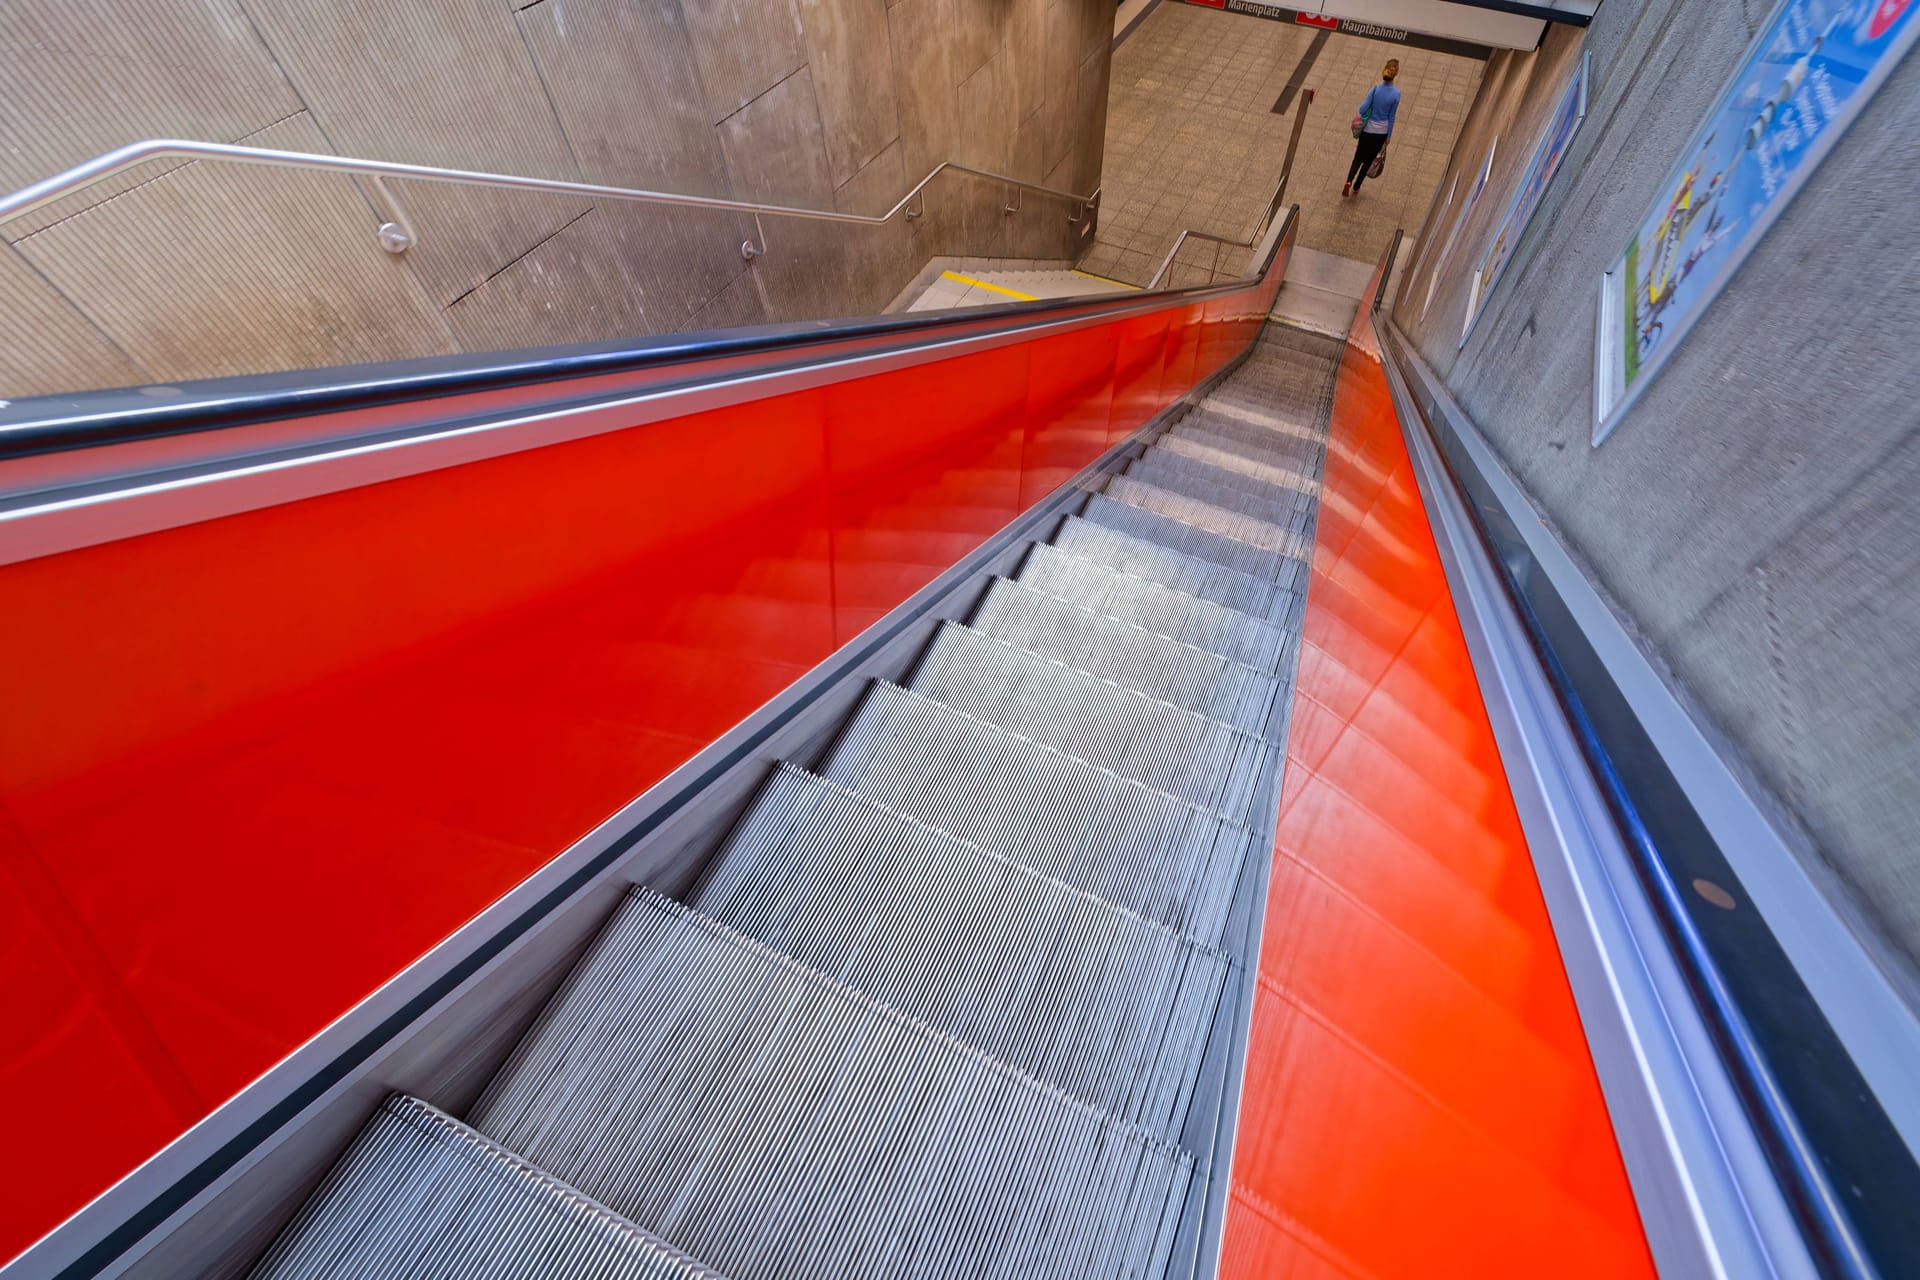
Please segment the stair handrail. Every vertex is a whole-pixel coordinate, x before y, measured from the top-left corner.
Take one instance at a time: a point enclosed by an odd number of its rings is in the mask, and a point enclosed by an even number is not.
[[[1315,89],[1307,88],[1301,91],[1280,176],[1264,212],[1253,230],[1244,241],[1231,239],[1211,233],[1189,228],[1182,231],[1146,286],[1148,290],[1158,289],[1188,240],[1208,240],[1216,244],[1212,266],[1209,273],[1209,284],[1217,277],[1220,250],[1224,247],[1250,249],[1257,245],[1282,207],[1308,110],[1314,99]]]
[[[1189,240],[1202,240],[1212,242],[1216,245],[1208,282],[1213,284],[1217,280],[1220,250],[1227,247],[1243,249],[1252,249],[1257,246],[1272,224],[1273,215],[1281,206],[1290,174],[1283,172],[1265,213],[1252,232],[1242,241],[1191,228],[1182,231],[1146,286],[1147,291],[1159,289],[1181,250]]]
[[[1079,223],[1100,201],[1101,187],[1086,196],[948,160],[936,166],[885,213],[871,215],[512,174],[173,138],[158,138],[132,143],[101,155],[0,198],[0,226],[33,212],[66,196],[142,164],[165,158],[204,159],[285,168],[336,172],[368,178],[388,204],[391,217],[377,228],[382,248],[401,254],[419,240],[410,218],[384,185],[385,178],[402,178],[732,212],[870,226],[884,225],[903,212],[909,221],[924,215],[926,205],[911,207],[935,179],[948,170],[1006,184],[1015,189],[1071,202],[1077,207],[1067,215],[1069,223]],[[765,251],[750,240],[742,245],[742,255],[750,260]],[[1003,211],[1018,212],[1017,202]]]

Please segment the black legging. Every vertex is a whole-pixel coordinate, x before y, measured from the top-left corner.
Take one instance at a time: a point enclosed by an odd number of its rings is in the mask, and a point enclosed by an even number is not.
[[[1361,188],[1368,167],[1387,143],[1388,135],[1363,132],[1357,140],[1354,157],[1347,180],[1356,192]]]

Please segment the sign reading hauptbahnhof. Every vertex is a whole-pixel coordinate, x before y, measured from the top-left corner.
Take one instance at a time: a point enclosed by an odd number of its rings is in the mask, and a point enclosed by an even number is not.
[[[1404,45],[1408,47],[1482,59],[1489,57],[1490,49],[1484,45],[1363,20],[1299,10],[1257,0],[1188,0],[1189,3],[1371,39]]]

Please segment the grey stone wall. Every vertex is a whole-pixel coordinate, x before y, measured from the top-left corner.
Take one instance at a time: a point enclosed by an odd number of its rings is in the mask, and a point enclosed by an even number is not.
[[[1920,156],[1920,58],[1899,67],[1604,446],[1588,446],[1597,285],[1772,6],[1762,0],[1606,0],[1590,30],[1594,77],[1588,118],[1474,333],[1457,351],[1472,260],[1487,244],[1581,37],[1557,27],[1537,53],[1496,55],[1452,159],[1465,189],[1492,133],[1503,135],[1493,179],[1427,303],[1428,272],[1452,214],[1429,227],[1395,303],[1396,317],[1683,691],[1789,817],[1808,856],[1912,995],[1920,939],[1920,537],[1920,261],[1913,249]]]
[[[1112,10],[1099,0],[411,0],[8,0],[0,10],[0,191],[10,191],[136,139],[184,137],[873,213],[883,212],[941,160],[954,159],[1083,193],[1099,185]],[[0,397],[878,311],[935,254],[1060,258],[1081,247],[1062,204],[1028,196],[1010,216],[1004,188],[949,174],[931,190],[926,219],[871,229],[724,214],[416,182],[391,183],[420,233],[418,246],[397,259],[377,247],[378,193],[351,178],[213,163],[155,162],[0,228]],[[750,266],[739,251],[749,237],[767,252]]]

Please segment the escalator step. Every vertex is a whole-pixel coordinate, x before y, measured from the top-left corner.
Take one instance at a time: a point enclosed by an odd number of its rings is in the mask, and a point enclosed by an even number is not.
[[[1131,462],[1125,473],[1150,483],[1162,483],[1157,477],[1168,474],[1179,475],[1192,481],[1229,489],[1280,507],[1303,500],[1317,499],[1315,488],[1310,482],[1295,486],[1274,484],[1185,455],[1153,447]]]
[[[1172,1141],[1180,1134],[1228,967],[1227,957],[1116,905],[884,807],[803,770],[784,765],[769,782],[724,847],[709,878],[689,901],[694,908],[829,977],[1083,1101]]]
[[[895,1012],[689,909],[638,888],[630,894],[475,1110],[473,1124],[645,1227],[739,1279],[886,1276],[1157,1276],[1164,1272],[1193,1166],[1185,1153]]]
[[[1168,704],[964,626],[950,623],[941,626],[907,683],[910,688],[1120,774],[1210,808],[1238,821],[1246,822],[1267,751],[1265,741],[1225,723]]]
[[[1181,468],[1201,465],[1175,455],[1163,456],[1151,450],[1126,471],[1123,478],[1230,510],[1266,523],[1304,533],[1310,528],[1317,505],[1314,496],[1293,492],[1281,500],[1258,496],[1235,485],[1218,483],[1195,476]],[[1269,486],[1271,491],[1284,492]]]
[[[1082,518],[1166,546],[1181,553],[1213,561],[1228,568],[1292,588],[1299,574],[1300,562],[1261,547],[1210,531],[1161,513],[1151,511],[1107,494],[1090,494]]]
[[[1303,482],[1290,477],[1304,477],[1304,490],[1311,491],[1318,466],[1318,451],[1291,447],[1283,438],[1272,443],[1246,439],[1260,429],[1227,422],[1210,415],[1205,418],[1184,418],[1172,427],[1165,438],[1185,440],[1227,453],[1270,469],[1275,477],[1289,477],[1273,481],[1289,488],[1303,489]]]
[[[1234,540],[1270,554],[1285,556],[1304,562],[1311,557],[1311,543],[1299,529],[1273,524],[1225,507],[1152,486],[1125,476],[1116,476],[1109,480],[1104,493],[1111,498],[1182,522]]]
[[[1297,489],[1318,485],[1315,476],[1298,467],[1270,464],[1248,456],[1237,450],[1233,442],[1199,433],[1190,436],[1177,434],[1177,430],[1161,436],[1154,446],[1156,452],[1168,452],[1230,470],[1268,484]]]
[[[1264,459],[1275,463],[1309,469],[1317,463],[1324,441],[1317,437],[1294,434],[1250,420],[1255,412],[1227,403],[1214,403],[1200,406],[1180,420],[1181,427],[1244,443]],[[1269,418],[1269,422],[1282,423],[1281,419]]]
[[[1204,398],[1202,404],[1234,404],[1258,409],[1267,408],[1306,423],[1316,423],[1330,398],[1332,379],[1330,371],[1312,367],[1298,366],[1289,361],[1244,365],[1235,376]]]
[[[1234,609],[1067,553],[1053,546],[1035,544],[1028,549],[1015,581],[1267,671],[1277,670],[1288,642],[1284,629]]]
[[[1313,351],[1282,344],[1267,344],[1256,350],[1240,368],[1254,376],[1271,378],[1288,376],[1315,382],[1327,382],[1337,371],[1339,356],[1322,351]]]
[[[1311,404],[1302,404],[1263,393],[1252,395],[1226,394],[1209,397],[1196,406],[1195,415],[1222,421],[1229,421],[1262,431],[1264,439],[1287,442],[1291,446],[1303,446],[1309,450],[1317,450],[1325,445],[1327,436],[1322,426],[1325,417],[1317,394]],[[1234,392],[1243,390],[1236,385]]]
[[[1261,620],[1276,621],[1290,609],[1295,583],[1290,580],[1279,583],[1232,569],[1203,558],[1190,555],[1141,535],[1072,516],[1066,518],[1051,545],[1064,552],[1230,608]]]
[[[1249,733],[1264,734],[1280,684],[1277,678],[1246,665],[1003,578],[994,578],[970,621],[975,629],[1158,699],[1226,722]]]
[[[361,1280],[470,1280],[545,1275],[631,1280],[694,1280],[721,1275],[424,1102],[397,1094],[386,1101],[252,1273],[256,1280],[351,1277]]]
[[[1252,848],[1252,833],[1238,823],[897,685],[875,681],[820,769],[824,776],[849,789],[1005,856],[1207,944],[1219,945],[1236,882]]]

